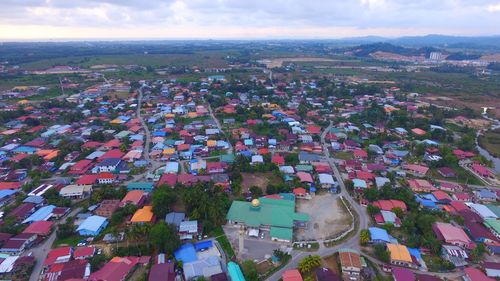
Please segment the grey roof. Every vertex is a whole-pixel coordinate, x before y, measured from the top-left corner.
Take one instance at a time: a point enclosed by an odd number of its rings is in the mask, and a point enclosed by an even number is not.
[[[301,151],[298,156],[300,161],[304,161],[311,162],[319,161],[320,157],[319,155],[314,154]]]
[[[176,225],[177,228],[179,228],[181,222],[184,221],[185,217],[185,213],[184,213],[170,212],[172,213],[168,213],[165,218],[166,223]]]
[[[43,203],[45,199],[41,196],[29,196],[23,200],[23,203],[29,203],[38,204],[36,205]]]

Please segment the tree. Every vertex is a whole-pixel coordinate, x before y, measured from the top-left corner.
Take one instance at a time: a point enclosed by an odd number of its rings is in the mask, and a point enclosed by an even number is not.
[[[317,267],[321,264],[321,257],[318,255],[309,255],[307,256],[299,262],[298,267],[299,271],[303,273],[307,273],[309,272],[313,269]]]
[[[372,205],[369,205],[368,204],[367,209],[368,214],[372,216],[378,213],[380,213],[380,208],[376,206]]]
[[[257,264],[252,260],[245,260],[242,264],[242,269],[246,280],[251,281],[258,281],[259,279],[259,275],[257,269]]]
[[[470,253],[470,259],[475,263],[477,263],[481,261],[483,256],[486,251],[484,244],[480,243],[476,245],[476,246]]]
[[[250,189],[249,189],[252,194],[252,197],[255,198],[261,197],[263,194],[262,190],[259,187],[255,186],[251,186]]]
[[[165,185],[161,185],[153,191],[152,198],[152,202],[153,212],[157,218],[164,218],[167,213],[171,210],[171,205],[176,202],[177,198],[176,194],[175,194],[173,189]]]
[[[179,236],[176,229],[174,225],[167,225],[165,222],[161,221],[154,225],[151,229],[149,236],[150,240],[154,247],[158,249],[159,251],[164,253],[173,254],[176,249],[180,247],[181,244]]]
[[[75,230],[72,218],[68,218],[66,222],[62,224],[59,225],[56,232],[56,235],[58,239],[64,239],[74,235],[75,231]]]
[[[360,244],[364,246],[367,245],[370,240],[370,234],[368,230],[366,229],[362,229],[360,233]]]
[[[377,244],[375,247],[375,255],[378,260],[388,263],[390,259],[390,255],[383,245]]]

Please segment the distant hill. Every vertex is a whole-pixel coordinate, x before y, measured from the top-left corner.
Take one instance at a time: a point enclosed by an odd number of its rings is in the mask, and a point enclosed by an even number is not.
[[[412,48],[400,46],[385,42],[380,42],[376,43],[366,44],[354,47],[349,48],[346,50],[352,52],[355,56],[365,57],[369,56],[374,53],[377,52],[391,53],[404,56],[420,56],[418,55],[428,56],[431,52],[436,51],[440,51],[440,50],[432,47]]]

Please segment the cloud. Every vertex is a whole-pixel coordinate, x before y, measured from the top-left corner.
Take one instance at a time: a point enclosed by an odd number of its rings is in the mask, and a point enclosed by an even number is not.
[[[244,1],[238,0],[46,0],[0,0],[0,38],[14,33],[3,28],[14,28],[20,32],[15,37],[31,34],[30,30],[47,30],[41,33],[51,37],[59,37],[62,33],[67,34],[74,30],[85,30],[85,34],[73,34],[74,37],[92,37],[93,33],[113,37],[133,30],[139,34],[129,34],[129,38],[137,38],[154,33],[169,38],[180,34],[190,38],[201,37],[224,38],[231,36],[239,36],[256,38],[266,34],[279,34],[279,30],[283,30],[283,37],[293,37],[304,36],[309,39],[319,35],[331,38],[350,32],[354,35],[367,35],[377,30],[382,35],[398,35],[413,34],[417,32],[429,33],[470,34],[497,34],[500,20],[496,12],[500,11],[500,2],[488,0],[422,0],[418,1],[408,0],[263,0]]]

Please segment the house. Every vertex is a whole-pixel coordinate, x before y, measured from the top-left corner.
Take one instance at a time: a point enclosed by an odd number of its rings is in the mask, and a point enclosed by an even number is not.
[[[303,279],[300,273],[297,269],[291,269],[283,272],[282,276],[282,280],[285,281],[303,281]]]
[[[473,240],[472,242],[463,229],[448,223],[436,222],[432,227],[434,232],[439,240],[443,241],[449,244],[467,248],[468,249],[472,249],[474,246]]]
[[[437,169],[438,173],[443,177],[448,178],[455,178],[457,176],[455,171],[452,168],[448,167],[441,167]]]
[[[380,210],[391,211],[395,208],[399,208],[404,212],[408,211],[407,210],[407,207],[405,203],[403,201],[399,200],[380,200],[372,202],[372,205],[378,207]]]
[[[390,237],[387,231],[384,229],[376,227],[371,227],[368,229],[370,233],[370,243],[379,244],[389,243],[391,242]]]
[[[473,163],[471,167],[474,172],[475,173],[480,176],[484,178],[495,178],[494,174],[486,167],[476,163]]]
[[[94,215],[87,218],[78,226],[77,230],[81,236],[95,236],[99,235],[102,230],[107,226],[108,222],[106,218],[100,216]]]
[[[134,190],[139,190],[150,193],[151,192],[153,191],[154,185],[153,183],[145,182],[132,182],[127,185],[127,190],[131,191]]]
[[[408,179],[407,181],[409,185],[413,192],[431,192],[437,189],[429,182],[429,181],[421,179]]]
[[[208,162],[206,165],[206,170],[208,174],[211,174],[224,173],[227,168],[227,164],[224,162]]]
[[[115,182],[116,178],[117,177],[113,174],[109,172],[102,172],[104,173],[100,173],[97,177],[97,182],[100,184],[112,184]]]
[[[106,158],[100,162],[95,166],[92,169],[92,173],[102,173],[109,172],[114,173],[119,172],[119,168],[122,161],[120,158]]]
[[[319,155],[306,152],[302,151],[300,151],[298,156],[300,164],[310,164],[313,162],[318,162],[322,159],[321,158]]]
[[[253,155],[251,158],[251,164],[254,165],[260,164],[264,163],[264,160],[262,155]]]
[[[490,190],[485,188],[484,188],[473,191],[474,195],[478,200],[483,201],[490,202],[494,202],[498,200],[498,196],[496,192]]]
[[[486,273],[487,276],[490,277],[496,278],[500,277],[500,263],[496,262],[485,262],[487,261],[483,262],[483,268],[485,269]]]
[[[176,276],[174,263],[172,262],[165,262],[165,258],[163,256],[161,263],[159,261],[151,266],[149,273],[148,281],[174,281]]]
[[[50,266],[54,264],[67,262],[71,259],[73,251],[71,247],[60,247],[51,250],[48,252],[47,257],[44,262],[44,266]]]
[[[127,204],[131,204],[141,207],[144,202],[146,198],[145,192],[141,190],[130,190],[126,195],[121,201],[119,205],[121,207],[125,206]]]
[[[90,273],[90,263],[85,260],[73,260],[62,263],[54,264],[49,267],[45,275],[45,280],[83,280],[89,277]]]
[[[127,256],[125,257],[114,257],[99,270],[95,272],[91,273],[88,279],[90,281],[121,281],[126,279],[129,274],[137,265],[141,264],[145,265],[145,264],[149,263],[149,257],[143,257]]]
[[[401,225],[401,221],[392,211],[388,211],[382,210],[379,212],[381,213],[375,214],[374,218],[376,223],[380,225],[389,224],[393,225],[395,227],[400,227]]]
[[[35,234],[43,237],[47,236],[51,233],[54,222],[50,221],[46,221],[40,220],[42,221],[37,221],[30,224],[22,233]]]
[[[59,191],[59,195],[62,197],[72,199],[81,199],[89,197],[92,191],[92,186],[90,185],[69,185],[64,187]]]
[[[401,266],[411,267],[415,267],[410,253],[407,247],[401,244],[397,244],[387,243],[386,245],[388,250],[390,254],[390,263],[394,265]]]
[[[462,248],[458,246],[452,245],[442,245],[441,252],[441,257],[446,260],[453,264],[456,267],[462,267],[467,265],[468,264],[466,260],[468,257],[467,252]]]
[[[78,247],[74,249],[73,256],[74,259],[87,259],[93,257],[96,251],[96,248],[93,246],[81,246],[83,247]]]
[[[184,213],[170,212],[172,213],[168,213],[165,218],[165,222],[168,224],[172,224],[172,225],[176,226],[177,230],[179,230],[180,225],[183,220],[184,222],[185,217],[185,213]]]
[[[153,222],[155,219],[155,217],[152,210],[152,206],[144,206],[143,208],[136,210],[136,211],[130,220],[131,223],[146,223]]]
[[[285,165],[285,158],[279,154],[276,154],[272,156],[271,161],[273,163],[279,166],[281,166]]]
[[[118,200],[103,200],[95,211],[95,214],[99,216],[104,217],[110,219],[113,214],[119,207],[120,201]]]
[[[394,281],[416,281],[415,273],[414,273],[410,270],[405,268],[393,267],[392,270],[392,274]]]
[[[37,235],[36,234],[26,233],[22,233],[10,238],[6,241],[5,242],[0,249],[0,253],[16,254],[20,254],[21,253],[25,250],[32,246],[32,245],[35,241],[37,237]]]
[[[339,256],[342,273],[344,275],[351,280],[360,280],[362,267],[361,258],[359,253],[353,250],[347,249],[340,249],[339,252]]]
[[[428,167],[420,165],[414,164],[407,164],[403,165],[403,167],[405,170],[405,171],[418,177],[424,177],[427,173],[429,169]]]
[[[319,175],[318,173],[318,178],[320,186],[320,187],[329,189],[335,187],[337,184],[332,175],[328,174],[320,173]]]
[[[466,281],[493,281],[496,280],[485,275],[485,273],[484,273],[478,269],[471,267],[467,267],[463,270],[465,274],[463,277],[463,280]]]
[[[181,239],[183,240],[187,239],[189,240],[194,238],[198,233],[199,229],[198,223],[197,219],[192,221],[181,221],[179,225],[179,229],[178,231]]]

